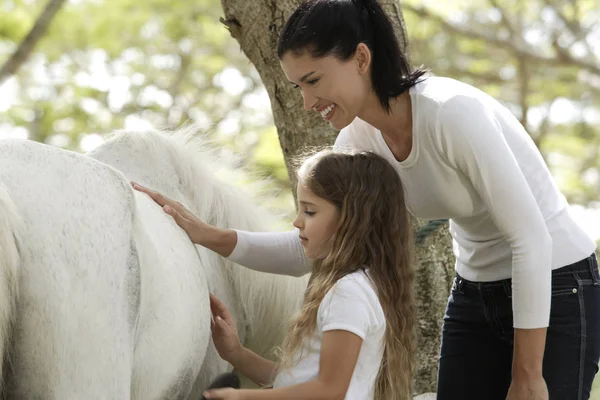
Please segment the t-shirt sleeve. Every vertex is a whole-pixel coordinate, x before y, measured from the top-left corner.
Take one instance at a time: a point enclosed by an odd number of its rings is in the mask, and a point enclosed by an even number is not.
[[[378,299],[374,290],[364,283],[362,283],[353,277],[344,277],[338,281],[330,291],[325,296],[319,311],[319,316],[323,332],[334,330],[342,330],[354,333],[364,340],[367,335],[373,330],[381,326],[384,321],[382,321],[383,316]]]
[[[227,258],[227,259],[256,271],[295,276],[301,276],[310,272],[312,267],[312,261],[306,257],[305,253],[300,240],[298,230],[294,229],[286,232],[252,232],[240,230],[236,230],[237,236],[237,242],[233,251]]]
[[[465,174],[485,204],[496,226],[510,244],[512,251],[512,280],[514,328],[529,329],[547,327],[549,323],[550,307],[552,241],[537,202],[505,137],[500,123],[491,109],[476,98],[465,96],[457,96],[447,102],[440,108],[437,121],[441,151],[453,166]]]

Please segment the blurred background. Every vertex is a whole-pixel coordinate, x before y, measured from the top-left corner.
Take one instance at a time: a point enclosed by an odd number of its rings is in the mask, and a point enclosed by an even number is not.
[[[257,175],[271,177],[271,188],[280,190],[269,205],[283,212],[289,220],[295,209],[267,95],[255,70],[218,18],[223,15],[220,0],[50,0],[0,0],[0,139],[13,138],[29,139],[81,152],[89,151],[103,142],[106,134],[117,129],[175,128],[189,122],[206,132],[223,151],[242,155],[244,164]],[[434,74],[456,78],[474,85],[501,100],[519,118],[537,144],[583,227],[600,243],[600,22],[600,0],[460,0],[430,1],[405,0],[401,2],[414,65],[428,66]],[[40,17],[49,27],[25,38]],[[600,388],[592,397],[600,399]]]

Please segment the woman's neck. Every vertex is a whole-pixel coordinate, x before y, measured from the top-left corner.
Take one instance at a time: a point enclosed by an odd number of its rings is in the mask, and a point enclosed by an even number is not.
[[[410,96],[408,90],[401,95],[390,100],[390,112],[388,113],[381,105],[375,94],[367,101],[368,106],[357,116],[380,131],[386,143],[398,161],[401,161],[407,158],[412,148],[412,106]]]

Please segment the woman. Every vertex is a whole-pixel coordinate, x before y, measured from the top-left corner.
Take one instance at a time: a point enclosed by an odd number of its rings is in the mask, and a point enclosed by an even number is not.
[[[423,219],[450,218],[456,261],[456,276],[444,319],[438,381],[439,400],[470,399],[528,400],[537,399],[588,399],[600,356],[600,280],[595,253],[596,244],[571,217],[568,206],[529,135],[509,111],[492,98],[473,87],[450,79],[427,76],[423,70],[412,70],[394,35],[393,27],[376,0],[311,0],[303,2],[287,21],[277,46],[283,70],[290,82],[301,90],[306,110],[318,112],[333,128],[341,130],[335,145],[373,151],[392,162],[405,187],[407,206],[412,214]],[[310,262],[304,255],[297,232],[275,233],[254,233],[220,229],[206,225],[183,210],[166,207],[193,240],[247,267],[268,272],[300,275],[310,271]]]

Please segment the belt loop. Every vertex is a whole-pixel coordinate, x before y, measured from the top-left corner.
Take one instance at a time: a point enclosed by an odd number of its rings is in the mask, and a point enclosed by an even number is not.
[[[600,273],[596,256],[595,252],[587,259],[594,286],[595,285],[600,285]]]
[[[512,298],[512,280],[503,280],[502,283],[505,293],[508,298]]]
[[[457,289],[460,294],[464,294],[464,281],[462,277],[460,277],[458,278]]]
[[[452,287],[452,291],[460,294],[464,294],[464,281],[462,277],[460,275],[456,274],[453,279]]]

